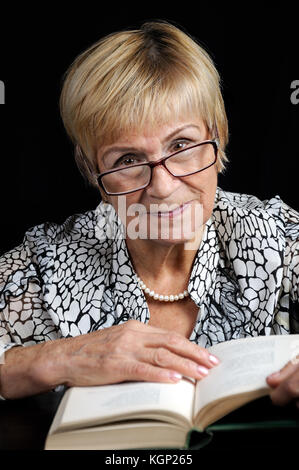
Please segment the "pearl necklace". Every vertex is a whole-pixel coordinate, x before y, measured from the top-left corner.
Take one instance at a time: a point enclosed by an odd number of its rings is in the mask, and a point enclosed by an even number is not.
[[[155,300],[157,300],[167,302],[171,302],[183,299],[189,295],[188,291],[184,289],[184,292],[174,295],[163,295],[159,294],[154,291],[149,289],[143,281],[137,276],[137,280],[140,288],[144,291],[144,293],[149,295],[149,296]]]

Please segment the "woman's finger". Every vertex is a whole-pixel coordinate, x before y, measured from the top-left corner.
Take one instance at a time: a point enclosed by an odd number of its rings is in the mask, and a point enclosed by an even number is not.
[[[92,380],[99,384],[115,383],[132,380],[137,381],[144,381],[168,383],[175,383],[182,379],[182,374],[174,370],[166,368],[162,368],[154,365],[149,362],[137,360],[134,356],[127,356],[121,360],[116,356],[110,356],[105,359],[105,364],[103,364],[96,375],[93,367],[93,373],[95,377]]]
[[[208,375],[209,370],[206,366],[200,365],[194,361],[185,357],[178,355],[167,349],[163,347],[158,347],[156,348],[146,348],[141,351],[138,359],[143,362],[149,363],[155,366],[166,369],[175,371],[184,376],[193,378],[199,380]]]
[[[220,362],[218,358],[210,354],[208,350],[193,343],[186,338],[174,332],[165,331],[164,333],[155,333],[147,334],[147,337],[145,338],[144,345],[149,348],[163,348],[174,353],[179,357],[189,359],[195,362],[196,364],[204,366],[208,368],[212,368]]]
[[[283,380],[271,391],[270,396],[272,402],[276,405],[282,406],[288,403],[293,400],[297,401],[299,397],[299,369],[298,367],[290,374],[285,376]],[[287,372],[285,370],[282,374]],[[289,367],[288,370],[289,372]]]
[[[278,371],[275,372],[267,377],[267,382],[271,387],[275,387],[277,386],[288,377],[293,374],[295,370],[299,368],[299,366],[297,362],[293,361],[289,361],[283,368]]]

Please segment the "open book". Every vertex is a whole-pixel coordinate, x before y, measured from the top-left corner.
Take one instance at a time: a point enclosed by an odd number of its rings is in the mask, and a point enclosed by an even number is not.
[[[147,382],[127,382],[111,385],[68,388],[61,401],[47,437],[45,449],[104,449],[159,448],[182,448],[186,447],[191,430],[202,431],[207,427],[232,411],[257,398],[269,394],[270,390],[265,377],[282,368],[289,360],[295,360],[299,353],[299,335],[283,335],[279,336],[261,336],[232,340],[207,348],[220,359],[221,363],[210,370],[208,376],[197,382],[185,377],[178,384],[166,384]]]

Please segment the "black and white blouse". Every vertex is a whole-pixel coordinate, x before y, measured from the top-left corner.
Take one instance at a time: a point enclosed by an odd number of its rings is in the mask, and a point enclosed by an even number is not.
[[[0,363],[5,350],[15,345],[30,345],[63,337],[71,337],[119,324],[131,319],[148,323],[150,314],[143,291],[139,288],[123,235],[123,227],[116,213],[111,205],[100,202],[96,209],[71,216],[61,225],[47,222],[29,229],[25,234],[22,244],[0,257]],[[299,214],[282,202],[278,196],[263,202],[253,196],[227,192],[217,188],[214,210],[206,225],[203,238],[194,260],[188,286],[189,295],[198,307],[199,312],[190,340],[204,347],[232,339],[249,336],[299,333]]]

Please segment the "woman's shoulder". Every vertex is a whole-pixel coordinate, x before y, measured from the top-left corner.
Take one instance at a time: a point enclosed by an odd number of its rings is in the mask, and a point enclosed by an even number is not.
[[[243,209],[244,211],[248,210],[249,211],[253,209],[266,210],[272,208],[280,208],[282,203],[280,196],[276,195],[274,197],[264,200],[259,199],[257,196],[250,194],[233,192],[224,190],[218,187],[217,189],[215,203],[216,201],[216,207],[225,207],[235,209]]]
[[[282,234],[287,238],[299,240],[299,213],[282,200],[280,196],[276,195],[270,198],[263,200],[254,195],[249,194],[226,191],[218,187],[216,192],[214,212],[215,219],[220,222],[228,220],[233,224],[240,223],[245,227],[247,222],[251,225],[259,226],[263,225],[271,230],[273,223]]]
[[[71,215],[66,218],[64,222],[58,223],[51,221],[47,221],[29,228],[25,231],[23,242],[26,241],[28,245],[33,249],[47,245],[59,245],[66,243],[78,242],[80,240],[95,242],[103,241],[109,239],[108,232],[108,228],[118,228],[119,222],[114,210],[112,211],[108,205],[101,202],[95,209],[89,210]]]
[[[263,200],[254,195],[250,194],[233,192],[224,190],[218,187],[216,192],[215,203],[215,208],[240,209],[245,212],[255,210],[262,212],[263,211],[269,211],[273,210],[277,213],[281,212],[286,215],[291,219],[295,221],[299,219],[299,212],[292,208],[286,203],[281,199],[279,195],[274,196]]]
[[[52,266],[57,255],[67,263],[69,252],[75,258],[82,253],[90,253],[95,250],[99,254],[107,255],[113,239],[111,232],[118,233],[119,224],[115,212],[114,213],[101,202],[95,209],[73,214],[65,219],[63,223],[50,222],[48,221],[31,227],[26,230],[22,242],[18,245],[0,256],[0,284],[12,274],[17,272],[24,274],[33,270],[36,271],[37,265],[41,276]]]

